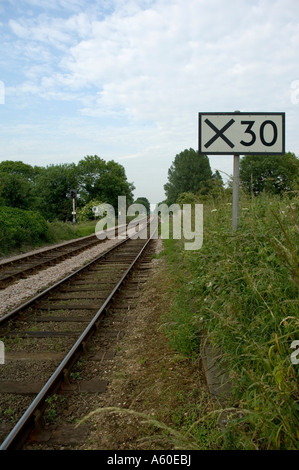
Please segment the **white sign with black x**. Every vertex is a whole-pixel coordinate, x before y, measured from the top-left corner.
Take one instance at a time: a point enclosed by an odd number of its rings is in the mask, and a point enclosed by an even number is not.
[[[206,154],[285,154],[285,113],[199,113],[199,152]]]

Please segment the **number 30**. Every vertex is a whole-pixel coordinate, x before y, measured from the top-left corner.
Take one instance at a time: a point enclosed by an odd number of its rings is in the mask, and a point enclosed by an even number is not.
[[[268,146],[268,147],[272,146],[276,143],[278,135],[278,132],[276,124],[271,120],[266,120],[261,124],[260,129],[260,139],[263,145]],[[240,141],[241,144],[245,146],[251,146],[255,143],[256,139],[256,135],[252,128],[255,123],[255,121],[241,121],[242,126],[243,125],[247,125],[245,132],[251,135],[251,140],[246,142],[244,140]],[[271,125],[273,130],[273,138],[271,141],[267,142],[264,135],[265,128],[267,125]]]

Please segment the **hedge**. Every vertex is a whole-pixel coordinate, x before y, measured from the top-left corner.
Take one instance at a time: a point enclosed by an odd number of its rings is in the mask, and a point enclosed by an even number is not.
[[[5,254],[15,249],[18,249],[24,245],[36,245],[43,241],[47,241],[48,237],[48,227],[46,221],[38,212],[28,211],[11,207],[1,206],[0,209],[0,254]]]

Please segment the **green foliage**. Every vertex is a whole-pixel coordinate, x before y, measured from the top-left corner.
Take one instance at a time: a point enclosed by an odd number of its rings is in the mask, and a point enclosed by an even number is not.
[[[57,243],[61,241],[72,240],[70,239],[76,238],[76,227],[78,226],[74,226],[71,222],[51,221],[53,222],[47,222],[48,228],[48,240],[52,243]]]
[[[207,181],[207,184],[205,189],[204,187],[204,192],[200,191],[201,193],[206,194],[207,194],[215,199],[224,197],[226,190],[224,187],[223,180],[218,170],[215,170],[217,171],[213,174],[211,179]]]
[[[180,240],[166,240],[165,244],[170,276],[176,279],[176,289],[171,293],[174,299],[170,312],[165,319],[166,330],[172,345],[180,352],[192,357],[198,352],[201,338],[208,337],[213,346],[221,351],[221,364],[229,373],[232,384],[231,408],[232,412],[223,435],[222,447],[226,449],[298,449],[298,389],[299,367],[291,363],[291,343],[299,337],[298,306],[298,234],[297,220],[299,205],[298,197],[262,196],[252,199],[242,196],[240,203],[240,228],[234,236],[231,231],[231,205],[222,201],[215,208],[215,202],[204,204],[204,241],[202,249],[194,252],[184,251]]]
[[[33,167],[20,161],[11,161],[7,160],[0,163],[0,173],[15,174],[19,175],[30,181],[34,181],[40,170],[40,167]]]
[[[294,154],[289,152],[282,156],[278,155],[248,155],[243,157],[240,162],[240,179],[242,184],[247,191],[255,195],[262,193],[264,191],[275,194],[281,194],[287,191],[299,190],[299,161]]]
[[[47,223],[48,227],[48,233],[47,237],[49,242],[53,243],[57,243],[61,241],[75,239],[73,238],[78,238],[90,235],[95,232],[95,221],[91,221],[79,223],[74,225],[70,222],[52,221],[54,222]]]
[[[28,165],[20,161],[4,161],[0,163],[0,205],[4,205],[24,209],[34,209],[34,182],[39,172],[39,168]]]
[[[68,221],[71,217],[72,207],[72,203],[66,196],[69,191],[77,186],[77,176],[75,164],[62,164],[60,165],[52,165],[42,169],[40,174],[36,181],[35,192],[37,203],[37,208],[46,219],[50,221],[57,220],[61,220]]]
[[[76,238],[87,236],[92,234],[95,233],[96,221],[88,221],[77,224],[76,223],[75,230]]]
[[[203,191],[207,187],[207,183],[212,177],[212,173],[208,157],[205,155],[200,155],[194,150],[190,148],[189,150],[185,150],[176,156],[171,166],[168,171],[168,181],[164,186],[168,204],[176,203],[178,197],[181,193],[188,192],[197,193],[201,190]]]
[[[4,207],[0,207],[0,253],[4,254],[14,249],[17,249],[21,247],[25,244],[35,245],[41,242],[47,240],[48,232],[47,224],[44,218],[38,213],[31,211],[25,211],[21,209],[2,206]]]
[[[133,200],[132,193],[134,187],[132,183],[128,183],[123,166],[113,161],[106,162],[96,155],[92,156],[88,155],[78,163],[77,168],[80,192],[82,199],[85,204],[93,200],[99,199],[105,201],[116,209],[118,202],[118,196],[127,196],[127,204],[131,204]]]
[[[0,209],[0,255],[5,255],[15,251],[22,251],[31,248],[44,245],[50,243],[57,243],[64,241],[91,235],[95,232],[95,221],[91,221],[75,224],[68,222],[55,221],[51,222],[46,221],[38,212],[29,211],[8,207],[1,206]]]
[[[182,206],[184,204],[193,204],[200,203],[200,199],[199,196],[191,192],[182,192],[178,197],[176,202]]]
[[[0,173],[0,198],[2,205],[6,205],[11,207],[15,207],[19,208],[26,209],[30,207],[30,203],[32,191],[32,186],[28,180],[21,176],[17,174]]]
[[[134,204],[139,204],[143,205],[146,209],[148,216],[150,213],[150,204],[149,200],[145,197],[141,197],[137,198],[134,202]]]
[[[82,221],[95,220],[97,216],[93,210],[94,207],[99,206],[104,203],[104,202],[97,199],[90,201],[77,211],[77,215],[78,221]]]
[[[33,167],[22,162],[5,161],[0,164],[0,205],[38,211],[50,222],[55,220],[68,221],[72,219],[72,201],[66,197],[73,188],[82,196],[76,200],[76,210],[84,206],[94,200],[105,201],[116,208],[118,203],[118,196],[126,196],[128,205],[133,202],[133,195],[134,185],[127,181],[124,167],[113,161],[107,162],[95,155],[86,157],[77,163],[50,165],[46,167]]]
[[[194,302],[190,297],[190,286],[188,282],[189,273],[188,272],[188,266],[185,265],[182,245],[178,240],[166,239],[163,242],[165,249],[163,254],[166,255],[169,266],[170,275],[174,282],[174,287],[170,294],[175,300],[167,314],[163,317],[165,334],[168,338],[170,346],[174,349],[178,351],[186,357],[196,359],[198,354],[199,346],[198,328],[195,319],[197,319],[194,307]]]

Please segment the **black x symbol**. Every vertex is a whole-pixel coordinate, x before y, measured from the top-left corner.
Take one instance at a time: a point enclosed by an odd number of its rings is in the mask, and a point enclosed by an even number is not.
[[[221,130],[217,129],[217,127],[207,119],[204,121],[216,132],[215,136],[206,143],[205,146],[207,148],[219,137],[221,137],[232,149],[234,146],[234,145],[223,133],[236,121],[233,119],[231,119]]]

